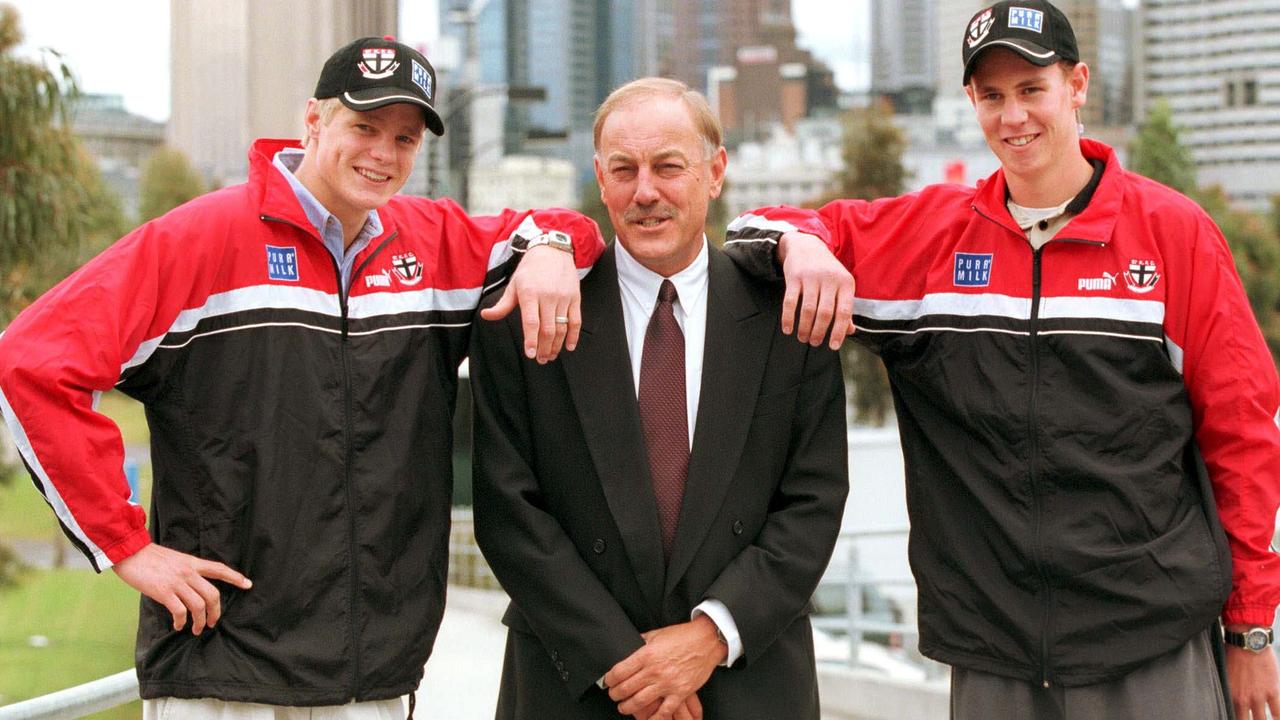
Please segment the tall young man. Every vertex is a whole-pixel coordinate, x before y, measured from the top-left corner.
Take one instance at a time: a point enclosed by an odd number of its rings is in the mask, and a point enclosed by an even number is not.
[[[976,188],[940,184],[909,195],[872,202],[838,200],[816,213],[772,207],[737,218],[728,251],[760,274],[770,274],[775,256],[785,260],[790,303],[803,296],[799,335],[816,345],[834,316],[836,344],[853,316],[859,339],[881,355],[889,371],[907,463],[912,565],[919,588],[921,650],[953,666],[953,712],[956,718],[1014,717],[1161,720],[1223,717],[1226,710],[1214,656],[1218,616],[1227,625],[1226,659],[1234,708],[1245,719],[1280,710],[1270,628],[1280,595],[1280,565],[1269,547],[1280,497],[1280,391],[1273,362],[1251,313],[1225,241],[1210,219],[1186,197],[1121,168],[1111,147],[1080,137],[1076,113],[1086,100],[1090,79],[1065,16],[1049,2],[1022,0],[984,8],[963,30],[964,81],[985,137],[1002,168]],[[857,277],[856,303],[845,280],[839,264]],[[802,232],[826,239],[839,262],[817,241]]]
[[[307,110],[304,149],[289,141],[259,140],[251,148],[249,182],[205,195],[134,231],[35,302],[0,336],[0,409],[36,485],[55,511],[66,533],[99,572],[108,568],[143,594],[136,655],[145,715],[155,718],[403,718],[402,696],[416,689],[443,613],[451,484],[451,422],[458,366],[466,352],[474,311],[484,290],[512,277],[497,318],[520,302],[525,354],[545,362],[577,340],[577,265],[587,267],[604,247],[593,222],[568,211],[506,212],[496,217],[470,218],[453,202],[399,196],[427,128],[441,135],[434,71],[423,55],[390,39],[360,38],[327,61]],[[141,508],[128,502],[119,430],[94,408],[99,395],[115,387],[145,404],[152,440],[153,483],[150,533]]]

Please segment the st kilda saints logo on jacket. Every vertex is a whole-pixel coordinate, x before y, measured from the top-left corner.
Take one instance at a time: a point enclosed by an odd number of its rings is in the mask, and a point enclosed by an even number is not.
[[[423,277],[423,266],[412,251],[402,254],[392,255],[392,262],[393,271],[396,277],[402,284],[411,286],[419,283]]]
[[[1153,291],[1161,276],[1157,270],[1157,262],[1150,260],[1131,259],[1128,268],[1124,273],[1124,278],[1127,286],[1132,292],[1143,294]]]
[[[391,76],[399,66],[399,62],[395,60],[396,52],[394,48],[364,48],[362,52],[362,61],[358,63],[358,67],[365,78],[372,79],[379,79]]]

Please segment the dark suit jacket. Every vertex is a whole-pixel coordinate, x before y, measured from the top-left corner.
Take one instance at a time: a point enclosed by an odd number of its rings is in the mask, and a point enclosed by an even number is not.
[[[609,248],[582,284],[583,329],[578,348],[543,366],[522,357],[518,313],[499,323],[476,322],[470,364],[475,404],[475,528],[477,540],[512,602],[503,620],[510,627],[497,717],[524,720],[617,719],[616,705],[595,684],[612,666],[642,646],[641,632],[689,620],[691,609],[707,597],[721,600],[734,616],[745,652],[733,668],[717,668],[699,694],[707,720],[817,720],[819,712],[808,604],[837,538],[848,483],[843,381],[836,352],[810,348],[778,331],[782,288],[747,278],[715,247],[710,252],[704,369],[686,489],[669,569],[664,567],[658,518],[647,462],[628,352],[613,247]]]

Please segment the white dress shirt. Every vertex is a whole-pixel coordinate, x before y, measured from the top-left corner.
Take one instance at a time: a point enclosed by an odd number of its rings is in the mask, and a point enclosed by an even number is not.
[[[708,278],[708,250],[704,235],[702,249],[691,264],[683,270],[667,278],[648,269],[626,251],[621,242],[615,241],[615,255],[626,334],[635,390],[638,398],[643,347],[649,321],[657,302],[658,292],[663,280],[669,279],[676,288],[678,299],[673,308],[674,316],[684,335],[688,433],[691,449],[694,437],[703,365],[706,325]],[[692,619],[704,614],[714,622],[726,640],[728,651],[724,666],[732,665],[742,654],[741,638],[728,608],[718,599],[706,599],[692,610]]]

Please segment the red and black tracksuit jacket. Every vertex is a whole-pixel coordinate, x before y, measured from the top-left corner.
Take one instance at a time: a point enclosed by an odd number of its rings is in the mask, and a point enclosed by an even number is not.
[[[978,186],[934,185],[914,194],[870,202],[841,199],[815,212],[773,207],[742,216],[731,225],[726,250],[758,274],[777,273],[772,250],[780,234],[795,228],[824,238],[856,277],[855,337],[880,354],[889,372],[904,452],[911,527],[909,557],[918,584],[921,652],[946,663],[1041,682],[1080,686],[1116,677],[1204,632],[1221,612],[1223,621],[1270,625],[1280,596],[1280,566],[1269,548],[1280,498],[1280,390],[1272,362],[1219,229],[1191,200],[1120,167],[1110,147],[1087,140],[1080,145],[1087,159],[1105,164],[1101,177],[1076,200],[1077,215],[1044,248],[1034,251],[1006,208],[1006,180],[1000,171]]]
[[[574,212],[552,210],[470,218],[453,202],[396,196],[378,212],[384,229],[357,258],[348,293],[340,290],[338,267],[270,158],[286,143],[260,140],[252,148],[250,180],[195,200],[134,231],[40,298],[0,336],[0,409],[39,490],[53,507],[68,536],[100,571],[152,542],[237,568],[255,582],[247,592],[221,585],[223,618],[200,636],[172,631],[170,613],[150,599],[142,602],[136,658],[143,696],[207,697],[284,705],[322,705],[396,697],[415,690],[444,609],[451,487],[451,423],[458,367],[468,346],[472,317],[483,290],[508,276],[527,240],[552,227],[573,235],[580,267],[588,267],[604,248],[594,224]],[[128,502],[121,437],[113,422],[94,410],[97,396],[114,387],[144,403],[150,429],[154,478],[148,534],[143,509]]]

